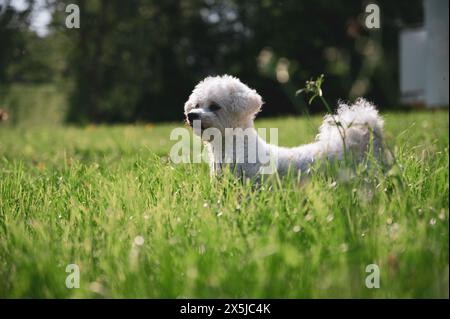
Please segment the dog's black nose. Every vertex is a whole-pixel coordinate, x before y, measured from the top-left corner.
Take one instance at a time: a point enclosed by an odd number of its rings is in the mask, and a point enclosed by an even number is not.
[[[192,113],[188,113],[187,116],[189,124],[192,125],[194,120],[198,120],[200,117],[198,113],[190,112]]]

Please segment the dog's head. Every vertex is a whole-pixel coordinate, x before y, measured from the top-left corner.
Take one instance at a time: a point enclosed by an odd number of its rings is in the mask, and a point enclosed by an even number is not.
[[[223,134],[226,128],[247,128],[253,125],[253,120],[255,116],[259,111],[262,105],[262,101],[261,97],[255,90],[251,89],[236,78],[228,75],[209,77],[197,84],[185,105],[185,112],[187,123],[192,127],[195,120],[199,120],[201,124],[201,130],[194,130],[194,134],[201,135],[202,131],[209,128],[216,128]]]

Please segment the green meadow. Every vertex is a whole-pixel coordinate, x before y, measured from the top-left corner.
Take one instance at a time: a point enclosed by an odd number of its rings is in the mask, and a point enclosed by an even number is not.
[[[388,170],[361,170],[350,176],[316,174],[303,186],[289,180],[259,187],[237,181],[229,173],[218,179],[210,179],[208,164],[173,164],[167,155],[175,141],[170,140],[170,131],[184,123],[101,126],[90,125],[83,127],[33,123],[27,125],[0,123],[0,298],[333,298],[449,298],[449,124],[447,111],[440,112],[384,113],[386,140],[397,162]],[[279,127],[279,145],[292,146],[312,141],[320,124],[321,117],[291,117],[257,120],[257,127]],[[380,288],[366,287],[366,266],[376,264],[380,273]],[[66,267],[72,264],[79,266],[79,288],[67,288],[66,279],[73,274]]]

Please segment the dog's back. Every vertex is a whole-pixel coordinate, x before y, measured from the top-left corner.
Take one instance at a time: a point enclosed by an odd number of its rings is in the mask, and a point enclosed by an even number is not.
[[[360,97],[354,104],[350,105],[343,103],[339,103],[337,113],[333,115],[329,114],[325,116],[323,123],[320,128],[316,140],[317,142],[326,144],[326,147],[330,153],[342,158],[346,151],[358,160],[365,159],[370,152],[375,159],[382,159],[383,155],[383,121],[374,105]]]

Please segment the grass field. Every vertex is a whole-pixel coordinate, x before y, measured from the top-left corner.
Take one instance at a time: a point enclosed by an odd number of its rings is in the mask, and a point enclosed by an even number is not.
[[[325,175],[316,176],[302,188],[288,182],[282,188],[265,186],[259,189],[235,182],[230,176],[210,182],[207,164],[171,164],[167,156],[173,141],[169,140],[170,130],[177,125],[95,126],[79,127],[49,126],[0,126],[0,297],[82,298],[237,297],[321,298],[325,297],[392,298],[449,298],[449,170],[448,112],[426,113],[385,113],[387,140],[398,162],[388,173],[364,172],[350,179],[335,179]],[[256,121],[259,127],[279,127],[279,144],[289,146],[312,141],[321,119],[315,117],[311,119],[289,118]],[[368,289],[365,285],[368,264],[378,264],[381,274],[380,289]],[[76,263],[80,269],[80,288],[66,288],[66,267]]]

